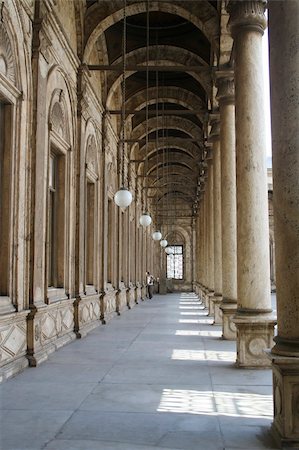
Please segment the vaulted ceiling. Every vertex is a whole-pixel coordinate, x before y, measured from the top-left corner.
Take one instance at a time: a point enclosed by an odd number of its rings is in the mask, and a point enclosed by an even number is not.
[[[169,208],[168,215],[171,221],[176,214],[191,218],[196,211],[201,176],[205,168],[204,160],[206,152],[205,145],[208,117],[213,101],[213,65],[219,54],[219,2],[203,0],[183,1],[164,0],[152,1],[141,1],[127,0],[126,13],[127,30],[126,47],[126,136],[129,156],[137,174],[145,176],[144,187],[152,203],[158,205],[158,214],[165,214]],[[96,45],[101,54],[102,68],[105,72],[105,90],[103,97],[107,108],[120,119],[122,83],[122,40],[124,8],[124,0],[92,0],[87,2],[88,8],[85,22],[86,38],[85,58],[88,63],[88,55]],[[149,46],[147,51],[147,21],[149,21]],[[146,65],[150,67],[147,86]],[[146,123],[146,106],[148,100],[148,120]],[[119,100],[118,107],[113,102],[117,96]]]

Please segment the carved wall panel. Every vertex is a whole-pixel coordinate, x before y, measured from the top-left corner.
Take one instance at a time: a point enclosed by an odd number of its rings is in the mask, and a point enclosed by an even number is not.
[[[100,299],[97,297],[95,297],[91,299],[83,299],[80,301],[79,308],[79,317],[80,325],[83,326],[88,324],[91,322],[96,321],[100,319]]]
[[[8,34],[3,24],[0,22],[0,72],[10,80],[14,85],[16,81],[15,76],[14,58],[13,52]]]
[[[26,353],[26,348],[27,344],[26,337],[26,323],[24,319],[21,322],[5,324],[0,327],[0,350],[1,348],[0,357],[0,364],[6,363],[11,360]]]

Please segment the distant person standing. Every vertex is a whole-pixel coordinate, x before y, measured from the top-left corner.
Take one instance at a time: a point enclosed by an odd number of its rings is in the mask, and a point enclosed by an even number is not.
[[[151,274],[149,274],[151,273],[147,271],[146,274],[147,294],[150,300],[153,296],[154,278]]]

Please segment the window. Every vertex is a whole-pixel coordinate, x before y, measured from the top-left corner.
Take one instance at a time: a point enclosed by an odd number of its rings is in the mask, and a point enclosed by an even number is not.
[[[65,246],[65,159],[64,155],[52,152],[49,159],[49,172],[48,195],[48,215],[47,238],[48,287],[60,288],[64,288],[64,280]]]
[[[136,239],[136,235],[135,218],[133,218],[133,219],[130,223],[130,281],[133,283],[137,282],[136,281],[136,247],[137,246]]]
[[[87,180],[86,187],[86,244],[86,285],[94,285],[95,283],[95,226],[95,214],[96,208],[95,197],[95,184]]]
[[[177,245],[176,245],[168,247],[174,252],[171,254],[167,254],[167,278],[171,278],[181,280],[183,279],[183,246]]]
[[[121,281],[125,282],[126,281],[127,281],[127,245],[127,238],[128,240],[127,233],[127,211],[125,212],[121,212],[121,228],[120,232],[121,242],[122,243],[121,248]]]
[[[113,206],[112,201],[110,198],[108,201],[108,227],[107,225],[108,231],[108,238],[107,259],[107,281],[108,283],[112,283],[113,271]]]
[[[1,244],[0,261],[0,296],[9,296],[10,256],[10,228],[11,222],[10,220],[11,206],[10,202],[11,198],[11,141],[11,106],[0,101],[0,240]]]

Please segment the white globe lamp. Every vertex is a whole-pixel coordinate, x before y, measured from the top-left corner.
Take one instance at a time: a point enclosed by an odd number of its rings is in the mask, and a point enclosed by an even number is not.
[[[133,198],[131,192],[123,187],[118,191],[117,191],[114,197],[114,200],[117,206],[125,208],[129,206],[131,203]]]
[[[161,247],[165,248],[165,246],[166,248],[168,243],[166,239],[162,239],[160,242]]]
[[[166,246],[165,251],[168,255],[173,254],[173,249],[171,247],[167,247]]]
[[[155,231],[152,235],[153,240],[158,241],[160,241],[162,238],[162,233],[159,231]]]
[[[145,214],[142,214],[139,220],[140,224],[144,227],[148,227],[151,223],[152,221],[151,216],[147,213],[143,213]]]

